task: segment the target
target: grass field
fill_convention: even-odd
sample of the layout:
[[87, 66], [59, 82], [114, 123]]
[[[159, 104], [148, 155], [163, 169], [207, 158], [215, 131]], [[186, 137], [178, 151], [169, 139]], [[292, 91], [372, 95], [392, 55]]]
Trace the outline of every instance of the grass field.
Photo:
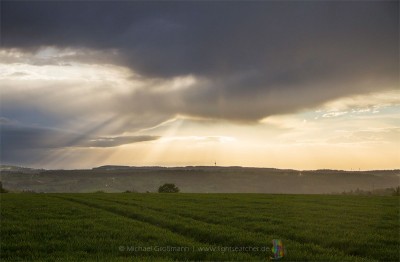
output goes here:
[[92, 260], [110, 261], [207, 260], [216, 260], [267, 261], [271, 255], [272, 239], [281, 239], [286, 249], [284, 261], [303, 261], [307, 260], [322, 261], [398, 261], [400, 249], [399, 230], [399, 197], [377, 197], [308, 195], [219, 194], [99, 194], [1, 194], [1, 261], [31, 260], [50, 261], [69, 261]]

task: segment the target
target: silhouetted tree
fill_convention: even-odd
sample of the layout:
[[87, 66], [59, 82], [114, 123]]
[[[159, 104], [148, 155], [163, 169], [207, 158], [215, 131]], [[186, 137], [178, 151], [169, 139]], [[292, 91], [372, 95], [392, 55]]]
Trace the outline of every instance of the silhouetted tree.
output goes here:
[[1, 180], [0, 182], [0, 193], [8, 193], [8, 190], [4, 189]]
[[400, 196], [400, 186], [397, 186], [394, 190], [393, 195], [396, 196]]
[[125, 193], [137, 193], [137, 191], [133, 189], [131, 190], [127, 190], [123, 192]]
[[167, 183], [159, 187], [158, 192], [161, 193], [178, 193], [180, 191], [178, 187], [174, 184], [169, 184]]

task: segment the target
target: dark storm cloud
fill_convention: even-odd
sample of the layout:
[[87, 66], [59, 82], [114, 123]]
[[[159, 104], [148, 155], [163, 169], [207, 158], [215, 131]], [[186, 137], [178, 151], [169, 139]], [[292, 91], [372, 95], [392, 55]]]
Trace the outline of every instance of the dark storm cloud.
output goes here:
[[106, 54], [117, 52], [107, 56], [109, 62], [128, 66], [146, 78], [165, 79], [190, 74], [204, 81], [193, 88], [156, 94], [143, 90], [121, 99], [126, 101], [121, 104], [121, 114], [145, 113], [173, 115], [179, 114], [244, 121], [255, 121], [269, 115], [287, 113], [314, 106], [335, 98], [355, 94], [398, 87], [399, 27], [399, 3], [395, 1], [356, 1], [346, 2], [332, 1], [320, 2], [314, 1], [296, 2], [292, 1], [276, 2], [124, 2], [6, 2], [2, 5], [2, 41], [4, 47], [16, 47], [29, 50], [48, 45], [64, 48], [85, 48], [102, 51]]
[[[380, 2], [264, 2], [208, 3], [194, 2], [186, 3], [132, 2], [34, 2], [4, 2], [2, 24], [3, 45], [7, 47], [21, 47], [30, 48], [42, 45], [71, 46], [99, 48], [117, 48], [134, 68], [146, 74], [161, 76], [189, 74], [229, 74], [233, 71], [283, 69], [282, 74], [296, 68], [303, 62], [317, 66], [328, 66], [328, 62], [336, 65], [341, 58], [350, 63], [376, 60], [395, 63], [390, 57], [398, 52], [398, 2]], [[356, 57], [363, 61], [351, 61]], [[290, 81], [287, 77], [283, 76], [283, 80]]]

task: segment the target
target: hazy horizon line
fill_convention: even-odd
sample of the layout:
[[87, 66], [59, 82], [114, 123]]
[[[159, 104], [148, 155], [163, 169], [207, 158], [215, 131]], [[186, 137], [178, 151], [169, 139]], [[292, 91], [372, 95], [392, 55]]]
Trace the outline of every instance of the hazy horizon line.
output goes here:
[[68, 171], [79, 170], [91, 170], [108, 167], [125, 168], [163, 168], [167, 169], [180, 168], [237, 168], [260, 169], [271, 169], [282, 170], [305, 171], [321, 171], [325, 170], [336, 171], [364, 172], [375, 171], [400, 171], [400, 167], [398, 168], [373, 169], [363, 169], [359, 168], [349, 169], [322, 168], [312, 169], [299, 169], [293, 168], [287, 167], [289, 168], [267, 167], [246, 166], [236, 165], [196, 165], [176, 166], [170, 165], [172, 166], [162, 165], [128, 165], [108, 164], [97, 166], [90, 167], [86, 168], [44, 168], [42, 167], [38, 168], [25, 166], [21, 166], [14, 164], [5, 164], [1, 163], [0, 166], [2, 168], [6, 166], [18, 168], [38, 170], [64, 170]]

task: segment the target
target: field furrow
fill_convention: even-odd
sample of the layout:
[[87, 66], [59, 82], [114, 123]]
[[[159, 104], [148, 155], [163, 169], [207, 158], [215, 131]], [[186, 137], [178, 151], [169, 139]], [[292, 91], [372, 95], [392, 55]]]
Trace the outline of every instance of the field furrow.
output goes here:
[[[376, 229], [382, 224], [382, 216], [396, 217], [396, 206], [373, 213], [369, 216], [358, 219], [346, 214], [346, 220], [343, 220], [343, 213], [347, 211], [347, 207], [342, 204], [342, 210], [336, 210], [328, 205], [332, 202], [328, 198], [325, 204], [319, 200], [319, 207], [314, 203], [318, 201], [304, 201], [303, 210], [299, 209], [300, 203], [296, 203], [296, 208], [289, 217], [270, 215], [279, 214], [279, 210], [272, 210], [268, 207], [268, 212], [258, 206], [253, 210], [247, 206], [252, 212], [247, 213], [237, 212], [236, 215], [230, 214], [232, 208], [227, 200], [227, 207], [216, 209], [202, 204], [203, 209], [193, 208], [189, 202], [185, 205], [171, 204], [166, 201], [161, 204], [157, 202], [153, 202], [148, 199], [140, 201], [133, 196], [129, 198], [123, 198], [113, 199], [112, 196], [100, 195], [95, 198], [129, 206], [135, 206], [178, 216], [176, 219], [188, 218], [213, 225], [228, 225], [237, 229], [248, 232], [264, 233], [266, 235], [272, 235], [277, 238], [287, 239], [301, 243], [307, 243], [325, 248], [332, 249], [339, 253], [343, 252], [348, 255], [376, 259], [384, 258], [391, 259], [390, 253], [385, 253], [386, 249], [396, 249], [398, 237], [394, 231], [384, 235], [378, 233]], [[377, 241], [382, 241], [388, 244], [384, 250], [375, 249]], [[358, 211], [352, 201], [350, 213], [363, 211], [364, 205]], [[396, 219], [384, 222], [396, 229]], [[348, 246], [348, 238], [355, 238], [352, 246]], [[383, 197], [380, 202], [374, 204], [388, 205]], [[268, 199], [265, 204], [270, 206], [274, 199]], [[289, 204], [280, 205], [280, 207], [290, 208]], [[258, 200], [254, 195], [253, 199]]]
[[[297, 241], [296, 239], [286, 238], [281, 235], [275, 235], [270, 233], [258, 232], [253, 232], [233, 226], [227, 224], [223, 225], [206, 223], [200, 220], [197, 220], [165, 212], [160, 214], [160, 211], [149, 210], [147, 207], [138, 205], [136, 206], [125, 203], [118, 203], [115, 201], [104, 199], [99, 199], [95, 197], [90, 199], [92, 201], [85, 200], [87, 204], [93, 205], [101, 208], [105, 208], [119, 214], [151, 223], [155, 225], [167, 228], [184, 235], [189, 236], [195, 236], [196, 240], [209, 243], [215, 245], [222, 243], [229, 246], [252, 246], [260, 248], [268, 244], [267, 239], [283, 238], [290, 245], [299, 249], [305, 249], [315, 254], [318, 259], [328, 259], [328, 257], [323, 258], [323, 253], [330, 256], [339, 257], [346, 260], [362, 260], [367, 259], [359, 256], [345, 254], [343, 251], [332, 248], [326, 248], [312, 242], [304, 241]], [[103, 202], [107, 202], [112, 201], [108, 205]], [[318, 257], [320, 253], [322, 257]]]
[[375, 197], [275, 195], [239, 194], [98, 194], [4, 194], [1, 198], [1, 251], [0, 257], [2, 261], [128, 261], [132, 260], [147, 261], [266, 261], [271, 255], [271, 239], [282, 239], [286, 250], [285, 261], [398, 261], [400, 241], [399, 236], [399, 212], [398, 197]]

